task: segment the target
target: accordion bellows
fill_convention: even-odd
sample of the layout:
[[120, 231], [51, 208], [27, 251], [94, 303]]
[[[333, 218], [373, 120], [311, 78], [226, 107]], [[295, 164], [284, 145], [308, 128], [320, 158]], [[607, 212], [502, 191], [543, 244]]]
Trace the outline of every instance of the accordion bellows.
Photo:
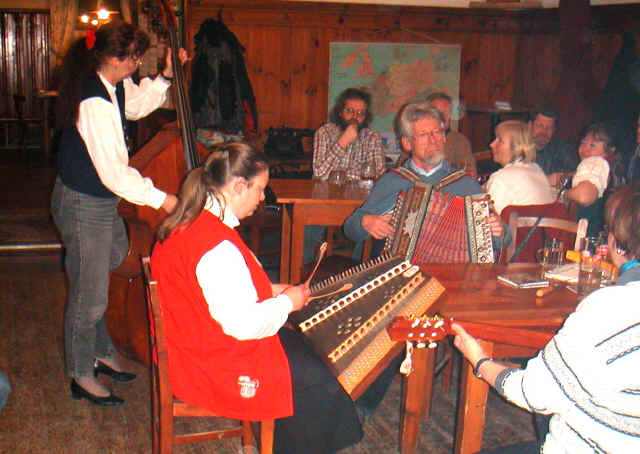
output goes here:
[[494, 259], [491, 230], [487, 222], [490, 209], [490, 197], [486, 194], [458, 196], [438, 191], [427, 185], [417, 183], [412, 190], [399, 196], [392, 214], [392, 224], [395, 229], [395, 235], [387, 239], [384, 250], [394, 256], [401, 255], [416, 265], [427, 263], [492, 263]]

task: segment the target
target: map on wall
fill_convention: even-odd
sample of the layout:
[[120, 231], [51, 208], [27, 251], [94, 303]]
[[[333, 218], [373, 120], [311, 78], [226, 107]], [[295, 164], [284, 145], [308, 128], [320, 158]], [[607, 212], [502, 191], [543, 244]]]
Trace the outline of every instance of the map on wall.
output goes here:
[[407, 102], [424, 100], [429, 94], [438, 91], [446, 92], [456, 101], [459, 95], [460, 63], [461, 50], [459, 45], [414, 44], [402, 43], [369, 43], [331, 42], [330, 47], [330, 64], [328, 104], [328, 112], [332, 108], [336, 99], [343, 90], [352, 87], [364, 89], [371, 94], [373, 119], [371, 128], [381, 133], [389, 157], [395, 157], [400, 151], [393, 128], [394, 119], [400, 107]]

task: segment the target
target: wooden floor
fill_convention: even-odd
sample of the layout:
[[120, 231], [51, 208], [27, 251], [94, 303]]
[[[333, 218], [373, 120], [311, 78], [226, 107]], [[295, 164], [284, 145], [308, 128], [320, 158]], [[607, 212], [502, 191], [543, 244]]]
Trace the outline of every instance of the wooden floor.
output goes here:
[[[75, 401], [70, 398], [68, 378], [64, 376], [62, 323], [65, 295], [65, 280], [58, 255], [27, 255], [23, 253], [0, 256], [0, 369], [8, 374], [13, 387], [7, 406], [0, 413], [0, 453], [145, 453], [151, 450], [149, 414], [149, 381], [147, 371], [141, 365], [131, 364], [132, 369], [140, 375], [134, 383], [113, 385], [114, 392], [126, 400], [126, 404], [117, 408], [95, 407], [85, 401]], [[34, 222], [42, 235], [50, 235], [47, 211], [52, 172], [46, 168], [24, 168], [20, 162], [9, 165], [0, 163], [0, 241], [2, 232], [16, 232], [14, 239], [20, 240], [20, 218], [29, 218], [26, 238], [33, 234]], [[365, 426], [365, 439], [356, 446], [345, 450], [340, 454], [397, 453], [400, 394], [401, 381], [397, 378], [382, 405]], [[431, 420], [422, 425], [418, 453], [451, 453], [453, 444], [456, 392], [443, 393], [438, 380], [436, 386]], [[534, 438], [530, 416], [491, 395], [490, 400], [484, 446], [488, 448]], [[227, 441], [180, 447], [176, 453], [202, 453], [207, 452], [238, 453], [240, 446], [237, 442]]]

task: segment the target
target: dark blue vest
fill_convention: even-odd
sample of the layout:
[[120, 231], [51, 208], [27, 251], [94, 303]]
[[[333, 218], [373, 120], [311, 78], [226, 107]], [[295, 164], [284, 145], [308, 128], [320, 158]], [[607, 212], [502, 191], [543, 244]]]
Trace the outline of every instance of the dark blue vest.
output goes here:
[[[116, 196], [102, 183], [92, 162], [86, 146], [75, 125], [62, 130], [58, 147], [58, 172], [63, 183], [73, 190], [98, 197], [107, 198]], [[99, 97], [111, 102], [109, 93], [96, 73], [87, 78], [82, 88], [81, 101], [94, 97]], [[126, 124], [124, 108], [125, 104], [124, 87], [123, 82], [119, 82], [116, 86], [116, 92], [123, 129], [125, 131]]]

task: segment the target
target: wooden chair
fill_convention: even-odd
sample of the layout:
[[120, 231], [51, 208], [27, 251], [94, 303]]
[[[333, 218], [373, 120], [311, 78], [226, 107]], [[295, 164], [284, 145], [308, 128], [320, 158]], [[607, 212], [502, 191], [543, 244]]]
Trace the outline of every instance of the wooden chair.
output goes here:
[[[580, 249], [581, 242], [586, 235], [588, 224], [587, 219], [581, 219], [577, 222], [555, 217], [547, 217], [544, 210], [540, 211], [535, 215], [524, 215], [530, 206], [528, 207], [513, 207], [513, 209], [508, 211], [508, 223], [512, 238], [511, 244], [504, 250], [501, 258], [504, 263], [509, 263], [514, 255], [518, 242], [518, 235], [519, 231], [526, 232], [534, 226], [539, 216], [543, 215], [538, 225], [537, 230], [530, 238], [527, 244], [522, 250], [520, 254], [517, 258], [517, 261], [522, 261], [535, 262], [535, 252], [544, 245], [544, 229], [549, 229], [546, 235], [549, 238], [557, 238], [564, 242], [565, 248], [572, 247], [576, 250]], [[504, 220], [506, 208], [501, 214]], [[526, 233], [522, 233], [520, 237], [522, 239]], [[538, 207], [543, 207], [546, 205], [538, 205]]]
[[[255, 442], [250, 421], [244, 420], [238, 425], [230, 428], [203, 432], [180, 434], [174, 433], [174, 419], [178, 417], [196, 418], [201, 417], [220, 417], [208, 410], [191, 405], [174, 398], [168, 375], [168, 367], [167, 350], [163, 327], [162, 314], [156, 282], [151, 278], [150, 261], [148, 257], [143, 257], [142, 261], [150, 326], [150, 345], [153, 356], [151, 364], [152, 404], [152, 446], [154, 454], [171, 454], [174, 445], [178, 445], [234, 437], [241, 437], [245, 454], [255, 453]], [[274, 420], [260, 421], [260, 454], [271, 454], [273, 446], [274, 426]]]

